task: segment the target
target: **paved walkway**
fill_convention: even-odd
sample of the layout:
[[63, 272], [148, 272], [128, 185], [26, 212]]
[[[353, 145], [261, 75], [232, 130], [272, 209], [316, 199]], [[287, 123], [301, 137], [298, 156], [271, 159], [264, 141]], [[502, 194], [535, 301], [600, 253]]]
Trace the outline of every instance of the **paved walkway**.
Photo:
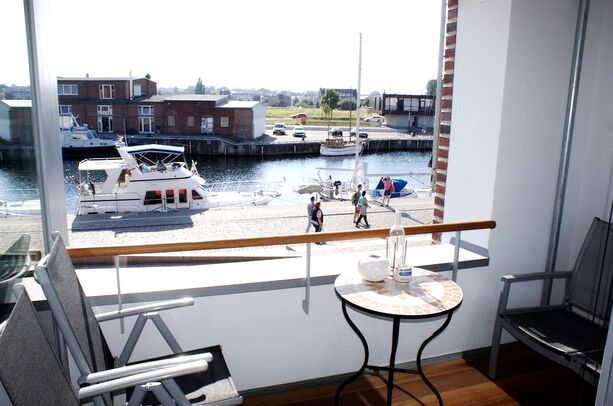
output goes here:
[[[208, 240], [277, 235], [299, 234], [304, 232], [307, 224], [306, 205], [266, 206], [239, 208], [223, 208], [204, 211], [177, 211], [165, 213], [128, 213], [117, 215], [110, 214], [81, 216], [69, 218], [70, 246], [83, 246], [137, 244]], [[392, 227], [394, 220], [394, 207], [405, 211], [403, 225], [428, 224], [432, 222], [433, 198], [396, 198], [391, 201], [391, 207], [383, 207], [377, 202], [371, 202], [368, 217], [371, 228]], [[324, 231], [354, 230], [353, 217], [353, 207], [349, 201], [322, 202], [322, 209], [325, 215]]]

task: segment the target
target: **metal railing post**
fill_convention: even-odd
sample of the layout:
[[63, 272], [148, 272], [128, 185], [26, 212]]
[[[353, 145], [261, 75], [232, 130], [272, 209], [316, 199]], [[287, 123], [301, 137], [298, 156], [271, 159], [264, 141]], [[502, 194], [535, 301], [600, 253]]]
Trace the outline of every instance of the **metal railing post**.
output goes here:
[[459, 267], [459, 255], [460, 247], [461, 235], [461, 231], [457, 231], [455, 240], [454, 249], [453, 267], [452, 274], [452, 280], [457, 283], [457, 278]]
[[305, 292], [305, 298], [302, 302], [302, 306], [303, 310], [306, 314], [309, 314], [310, 304], [310, 287], [311, 281], [310, 277], [311, 247], [311, 243], [306, 243], [306, 269]]
[[[115, 268], [116, 272], [117, 290], [118, 310], [122, 310], [123, 307], [122, 302], [121, 285], [120, 281], [119, 264], [119, 256], [114, 256]], [[121, 334], [125, 334], [125, 329], [124, 322], [123, 318], [120, 318], [120, 328]]]

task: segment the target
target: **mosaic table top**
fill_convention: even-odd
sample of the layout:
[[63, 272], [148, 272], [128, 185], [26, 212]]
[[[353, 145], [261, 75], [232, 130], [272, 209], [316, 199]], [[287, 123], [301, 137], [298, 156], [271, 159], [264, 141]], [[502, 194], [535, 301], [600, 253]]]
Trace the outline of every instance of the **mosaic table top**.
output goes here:
[[394, 316], [404, 318], [421, 318], [432, 317], [455, 310], [461, 303], [463, 299], [463, 293], [460, 287], [454, 282], [436, 273], [418, 268], [413, 268], [413, 275], [410, 282], [404, 283], [397, 283], [390, 277], [380, 282], [369, 282], [363, 280], [357, 271], [345, 272], [338, 276], [334, 285], [337, 293], [341, 299], [356, 307], [366, 311], [387, 316]]

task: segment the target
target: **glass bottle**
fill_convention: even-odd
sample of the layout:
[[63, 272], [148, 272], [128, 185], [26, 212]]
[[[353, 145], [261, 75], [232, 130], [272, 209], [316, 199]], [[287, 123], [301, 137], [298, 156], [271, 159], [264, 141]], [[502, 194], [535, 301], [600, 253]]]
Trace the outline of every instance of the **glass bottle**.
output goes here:
[[404, 263], [405, 249], [405, 234], [404, 229], [401, 223], [402, 217], [402, 211], [396, 208], [395, 215], [395, 221], [393, 226], [391, 227], [387, 243], [387, 256], [391, 266], [392, 271], [396, 269], [400, 265]]

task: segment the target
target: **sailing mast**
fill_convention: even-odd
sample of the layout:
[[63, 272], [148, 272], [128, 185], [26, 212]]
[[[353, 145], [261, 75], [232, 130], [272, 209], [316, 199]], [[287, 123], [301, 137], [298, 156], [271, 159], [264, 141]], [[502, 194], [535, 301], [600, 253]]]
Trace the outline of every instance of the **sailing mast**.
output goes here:
[[357, 174], [359, 162], [359, 157], [361, 150], [361, 142], [359, 137], [360, 131], [360, 108], [361, 76], [362, 52], [362, 33], [359, 33], [359, 52], [358, 75], [357, 89], [356, 106], [356, 123], [355, 127], [356, 131], [355, 144], [355, 174]]

